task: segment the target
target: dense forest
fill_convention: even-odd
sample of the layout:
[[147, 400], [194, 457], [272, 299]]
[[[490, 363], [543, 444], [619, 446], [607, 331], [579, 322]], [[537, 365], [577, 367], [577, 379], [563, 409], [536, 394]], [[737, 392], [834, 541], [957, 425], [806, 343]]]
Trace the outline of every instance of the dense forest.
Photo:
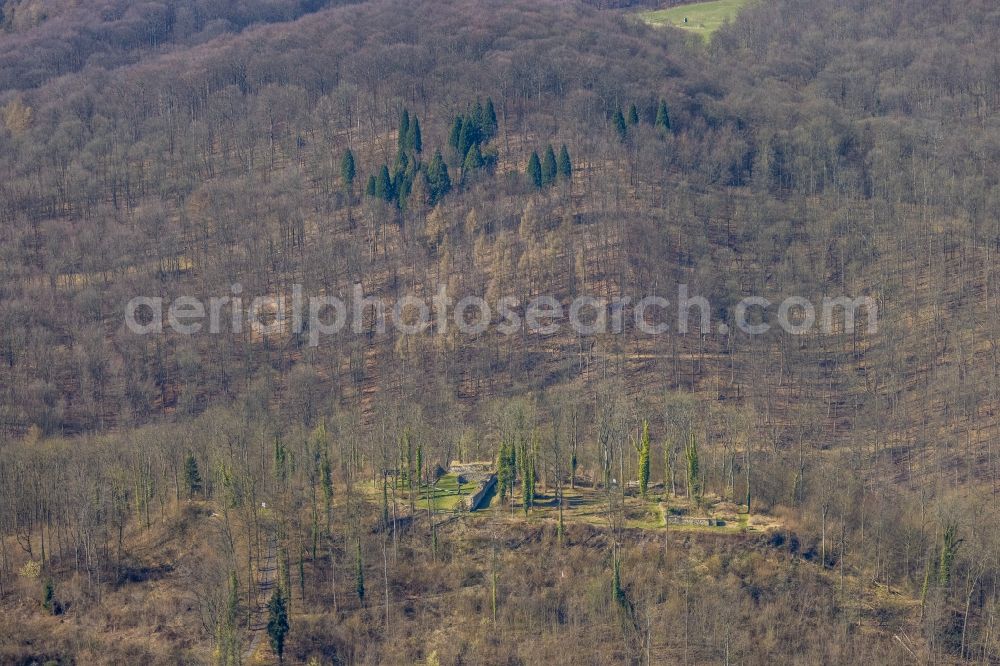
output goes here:
[[[752, 0], [709, 40], [644, 24], [618, 3], [452, 0], [406, 2], [6, 0], [0, 31], [0, 663], [581, 663], [997, 663], [1000, 659], [1000, 426], [1000, 113], [1000, 7], [989, 0]], [[363, 311], [359, 328], [311, 339], [311, 331], [134, 334], [126, 324], [126, 304], [136, 296], [252, 298], [294, 291], [348, 298], [356, 289], [387, 302], [438, 292], [526, 302], [538, 295], [676, 299], [679, 284], [710, 302], [711, 330], [647, 335], [632, 320], [598, 333], [438, 329], [413, 335], [379, 325], [376, 308]], [[872, 297], [879, 322], [749, 335], [739, 329], [736, 303], [748, 297]], [[489, 461], [499, 484], [487, 511], [466, 512], [437, 501], [452, 461]], [[668, 524], [672, 509], [685, 516], [724, 515], [737, 529]]]

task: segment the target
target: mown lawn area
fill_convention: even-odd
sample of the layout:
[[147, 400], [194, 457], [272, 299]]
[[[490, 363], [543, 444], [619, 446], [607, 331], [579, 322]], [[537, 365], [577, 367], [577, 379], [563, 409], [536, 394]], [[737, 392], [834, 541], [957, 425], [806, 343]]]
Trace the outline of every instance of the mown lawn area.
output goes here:
[[671, 26], [688, 30], [707, 38], [727, 20], [732, 20], [748, 0], [711, 0], [713, 1], [681, 5], [665, 9], [640, 12], [638, 17], [645, 22], [656, 27]]
[[478, 485], [474, 483], [463, 483], [459, 488], [458, 477], [453, 474], [445, 474], [433, 485], [426, 484], [421, 488], [416, 507], [424, 509], [433, 507], [436, 511], [452, 511], [462, 501], [478, 490]]

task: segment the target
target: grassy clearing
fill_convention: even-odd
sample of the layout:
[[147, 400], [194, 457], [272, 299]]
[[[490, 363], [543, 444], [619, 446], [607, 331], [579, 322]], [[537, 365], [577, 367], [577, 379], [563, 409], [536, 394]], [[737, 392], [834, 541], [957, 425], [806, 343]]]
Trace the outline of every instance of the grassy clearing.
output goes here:
[[670, 26], [688, 30], [707, 39], [727, 20], [732, 20], [748, 0], [714, 0], [707, 2], [681, 5], [665, 9], [648, 11], [639, 13], [639, 18], [648, 24], [657, 27]]
[[[624, 501], [625, 527], [653, 531], [660, 530], [736, 534], [748, 531], [764, 531], [781, 525], [773, 517], [762, 515], [748, 516], [730, 502], [721, 502], [715, 497], [706, 497], [700, 507], [696, 508], [684, 498], [652, 493], [645, 499], [630, 494]], [[445, 474], [434, 484], [424, 484], [414, 502], [417, 512], [432, 510], [438, 513], [465, 512], [463, 504], [480, 487], [476, 483], [463, 483], [460, 490], [456, 474]], [[496, 515], [512, 516], [530, 523], [557, 519], [558, 505], [554, 488], [541, 488], [536, 495], [531, 513], [525, 518], [519, 486], [515, 490], [514, 510], [506, 501], [498, 503], [495, 497], [474, 514], [466, 514], [473, 521]], [[608, 524], [606, 495], [604, 491], [587, 487], [564, 488], [564, 520], [568, 523], [584, 523], [602, 527]], [[724, 525], [712, 526], [666, 523], [666, 511], [709, 516], [725, 521]], [[381, 486], [364, 485], [374, 501], [381, 502]], [[403, 505], [408, 504], [407, 492], [404, 487], [398, 491], [398, 500]]]
[[417, 507], [423, 509], [432, 508], [438, 511], [453, 511], [456, 506], [478, 490], [478, 485], [474, 483], [464, 483], [459, 485], [457, 476], [453, 474], [444, 474], [434, 485], [424, 485], [420, 492], [420, 498], [416, 503]]
[[[419, 491], [414, 489], [414, 505], [417, 511], [431, 509], [438, 511], [449, 512], [455, 510], [458, 505], [479, 489], [478, 483], [462, 483], [460, 491], [457, 477], [453, 474], [444, 474], [435, 484], [422, 484]], [[382, 489], [381, 480], [374, 483], [360, 484], [357, 488], [373, 503], [382, 504]], [[396, 502], [402, 507], [408, 507], [409, 499], [409, 490], [403, 485], [395, 490]], [[389, 494], [393, 493], [390, 480]]]
[[[702, 508], [696, 510], [684, 498], [668, 497], [651, 493], [646, 500], [631, 494], [624, 501], [625, 527], [637, 529], [656, 531], [660, 530], [736, 534], [749, 530], [757, 531], [757, 526], [749, 523], [746, 514], [739, 514], [736, 505], [721, 502], [716, 498], [706, 498]], [[585, 523], [597, 526], [606, 526], [608, 521], [605, 491], [579, 487], [574, 489], [564, 487], [564, 520], [568, 523]], [[713, 526], [666, 524], [665, 507], [668, 503], [670, 508], [700, 515], [711, 516], [725, 521], [725, 525]], [[553, 490], [537, 494], [529, 520], [554, 519], [558, 516], [558, 508]], [[512, 513], [508, 504], [504, 503], [498, 509], [496, 503], [480, 513], [498, 511], [519, 517], [523, 516], [519, 493], [515, 492], [515, 507]], [[768, 526], [773, 525], [773, 519], [764, 518]]]

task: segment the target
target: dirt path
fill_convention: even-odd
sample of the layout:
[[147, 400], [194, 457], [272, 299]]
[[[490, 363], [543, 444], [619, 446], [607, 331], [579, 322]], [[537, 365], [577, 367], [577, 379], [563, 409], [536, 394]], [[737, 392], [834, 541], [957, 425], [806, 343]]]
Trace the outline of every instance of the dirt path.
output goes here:
[[275, 583], [276, 573], [276, 536], [270, 535], [268, 542], [267, 555], [262, 566], [258, 570], [259, 601], [249, 628], [250, 634], [250, 641], [243, 656], [243, 663], [252, 664], [266, 633], [267, 617], [267, 603], [270, 598], [271, 591]]

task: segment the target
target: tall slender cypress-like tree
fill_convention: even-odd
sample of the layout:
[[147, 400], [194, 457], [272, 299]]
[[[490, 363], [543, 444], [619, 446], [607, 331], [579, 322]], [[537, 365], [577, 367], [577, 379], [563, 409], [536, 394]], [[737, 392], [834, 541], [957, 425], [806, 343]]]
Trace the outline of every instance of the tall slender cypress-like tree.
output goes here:
[[498, 453], [497, 468], [498, 496], [503, 500], [512, 484], [512, 476], [508, 467], [508, 454], [507, 449], [508, 443], [504, 440], [501, 441]]
[[451, 189], [451, 181], [449, 175], [447, 166], [440, 152], [436, 151], [427, 169], [427, 178], [430, 191], [428, 203], [432, 206], [436, 205]]
[[686, 449], [688, 492], [689, 499], [693, 499], [700, 504], [701, 498], [701, 484], [699, 462], [697, 446], [695, 435], [691, 433]]
[[485, 114], [485, 110], [480, 99], [477, 99], [475, 107], [470, 115], [470, 119], [476, 130], [477, 142], [483, 139], [485, 131], [488, 127], [488, 122]]
[[267, 631], [272, 649], [278, 657], [279, 663], [283, 662], [283, 655], [285, 642], [289, 629], [288, 615], [286, 601], [283, 594], [281, 585], [276, 585], [268, 604], [268, 616]]
[[486, 123], [484, 140], [489, 140], [496, 136], [498, 125], [497, 117], [492, 98], [488, 96], [484, 114]]
[[533, 451], [529, 449], [529, 444], [524, 442], [520, 456], [521, 458], [521, 473], [522, 499], [523, 509], [526, 515], [528, 514], [533, 505], [535, 482], [535, 464]]
[[435, 178], [435, 186], [436, 200], [440, 200], [440, 198], [446, 195], [450, 190], [452, 185], [447, 165], [442, 159], [439, 159], [437, 172]]
[[375, 183], [375, 196], [388, 202], [392, 201], [394, 197], [392, 182], [387, 165], [382, 165]]
[[363, 606], [365, 598], [365, 587], [363, 563], [362, 557], [361, 542], [359, 537], [357, 541], [355, 568], [356, 579], [355, 582], [355, 590], [360, 602]]
[[542, 163], [542, 183], [546, 185], [554, 183], [557, 175], [557, 163], [555, 153], [551, 144], [547, 146]]
[[542, 167], [537, 152], [533, 151], [529, 159], [527, 167], [527, 173], [536, 188], [541, 188], [543, 184]]
[[414, 115], [410, 123], [407, 141], [407, 147], [416, 154], [420, 154], [422, 151], [422, 134], [418, 116]]
[[475, 121], [471, 118], [466, 118], [462, 126], [462, 130], [457, 150], [463, 161], [465, 156], [473, 145], [477, 145], [480, 140], [479, 129]]
[[669, 112], [669, 110], [665, 101], [661, 99], [659, 103], [654, 125], [665, 130], [670, 130], [671, 126]]
[[639, 122], [639, 118], [638, 111], [636, 106], [633, 102], [630, 106], [628, 116], [628, 123], [631, 125], [637, 125]]
[[202, 481], [198, 467], [197, 460], [193, 454], [188, 454], [185, 460], [184, 476], [186, 485], [188, 490], [188, 497], [191, 498], [195, 494], [200, 492], [202, 488]]
[[350, 148], [348, 148], [343, 155], [341, 163], [341, 176], [345, 187], [349, 192], [356, 175], [356, 168], [354, 156]]
[[401, 446], [401, 453], [403, 465], [402, 474], [404, 485], [407, 489], [412, 488], [413, 468], [413, 453], [412, 442], [409, 427], [403, 431]]
[[423, 467], [424, 461], [422, 444], [417, 446], [416, 459], [416, 484], [419, 489], [422, 484], [424, 479], [424, 472]]
[[393, 167], [393, 175], [394, 179], [401, 174], [406, 172], [410, 164], [410, 159], [405, 151], [400, 151], [397, 155], [397, 157]]
[[472, 144], [467, 153], [463, 164], [462, 175], [463, 181], [469, 179], [475, 171], [481, 168], [485, 163], [478, 144]]
[[570, 157], [566, 144], [562, 144], [558, 160], [558, 171], [560, 176], [567, 181], [572, 180], [572, 173], [573, 169]]
[[53, 580], [50, 578], [45, 581], [43, 589], [43, 596], [42, 607], [50, 613], [55, 614], [55, 588]]
[[613, 120], [614, 127], [621, 141], [625, 141], [628, 132], [625, 118], [620, 107], [616, 109], [616, 111]]
[[479, 144], [473, 144], [470, 148], [466, 156], [465, 164], [465, 168], [477, 169], [482, 168], [485, 162]]
[[641, 495], [644, 499], [647, 494], [648, 485], [650, 473], [650, 445], [649, 426], [648, 421], [644, 421], [638, 451], [638, 481]]
[[404, 108], [401, 114], [398, 132], [398, 138], [397, 143], [399, 151], [405, 151], [408, 145], [407, 143], [410, 130], [410, 118], [408, 110]]
[[456, 116], [449, 134], [448, 142], [451, 147], [458, 151], [461, 141], [463, 133], [463, 118], [460, 116]]

